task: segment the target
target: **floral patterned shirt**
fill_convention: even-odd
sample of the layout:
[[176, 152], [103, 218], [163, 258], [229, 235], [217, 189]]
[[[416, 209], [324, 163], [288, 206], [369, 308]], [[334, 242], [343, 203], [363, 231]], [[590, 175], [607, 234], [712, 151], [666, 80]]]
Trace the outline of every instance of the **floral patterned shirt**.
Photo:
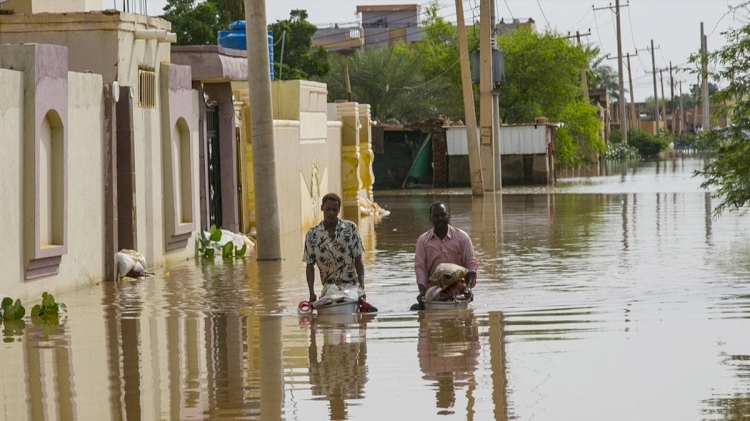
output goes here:
[[303, 257], [303, 261], [308, 264], [317, 264], [323, 284], [336, 283], [358, 283], [358, 277], [354, 262], [356, 257], [362, 255], [364, 251], [363, 245], [356, 224], [347, 220], [338, 219], [333, 240], [328, 234], [323, 222], [310, 228], [306, 235]]

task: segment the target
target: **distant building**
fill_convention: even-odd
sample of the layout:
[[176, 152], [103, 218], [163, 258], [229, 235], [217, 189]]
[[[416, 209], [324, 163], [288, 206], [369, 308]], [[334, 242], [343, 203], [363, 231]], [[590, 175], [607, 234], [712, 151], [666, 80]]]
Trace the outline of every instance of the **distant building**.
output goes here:
[[385, 5], [357, 6], [356, 12], [361, 15], [361, 25], [342, 27], [335, 25], [333, 27], [319, 28], [313, 37], [312, 41], [314, 46], [321, 46], [330, 52], [346, 52], [365, 47], [375, 47], [385, 45], [393, 45], [399, 42], [417, 42], [421, 39], [420, 16], [421, 8], [420, 4], [408, 4], [404, 5]]
[[535, 21], [530, 17], [527, 22], [522, 22], [518, 19], [514, 19], [510, 22], [505, 22], [503, 18], [496, 26], [496, 30], [498, 35], [502, 35], [510, 32], [516, 29], [521, 28], [530, 28], [532, 32], [536, 31]]

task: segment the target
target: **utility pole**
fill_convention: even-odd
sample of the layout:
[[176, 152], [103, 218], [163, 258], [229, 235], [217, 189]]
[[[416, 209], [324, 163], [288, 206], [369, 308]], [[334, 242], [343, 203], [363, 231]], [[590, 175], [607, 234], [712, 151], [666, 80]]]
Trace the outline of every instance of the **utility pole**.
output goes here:
[[667, 128], [666, 109], [666, 104], [664, 92], [663, 69], [659, 69], [659, 76], [661, 87], [661, 95], [662, 101], [663, 99], [665, 103], [661, 110], [662, 114], [662, 120], [664, 123], [664, 128], [666, 132]]
[[480, 77], [479, 86], [480, 108], [480, 155], [482, 172], [484, 176], [484, 191], [495, 191], [493, 140], [493, 104], [492, 87], [493, 83], [491, 37], [492, 39], [491, 16], [491, 0], [480, 0]]
[[671, 60], [669, 64], [670, 86], [670, 92], [671, 102], [670, 111], [672, 118], [672, 133], [677, 133], [675, 113], [675, 103], [674, 90], [673, 69]]
[[[590, 100], [589, 96], [587, 83], [586, 68], [582, 67], [580, 70], [583, 98], [584, 102], [589, 105]], [[576, 31], [577, 46], [581, 46], [581, 35], [579, 31]], [[589, 33], [582, 35], [587, 36], [591, 34], [589, 29]]]
[[659, 127], [659, 104], [657, 88], [656, 67], [655, 63], [654, 46], [654, 42], [652, 38], [651, 43], [651, 50], [650, 48], [652, 59], [652, 72], [653, 78], [654, 96], [655, 106], [654, 113], [654, 117], [656, 124], [656, 130], [658, 133]]
[[702, 106], [703, 122], [702, 129], [707, 131], [710, 127], [710, 110], [708, 86], [708, 73], [707, 38], [704, 34], [704, 24], [702, 21], [700, 25], [701, 37], [701, 47], [702, 77]]
[[245, 8], [247, 47], [249, 96], [254, 99], [250, 102], [250, 122], [252, 129], [253, 172], [256, 208], [257, 248], [257, 260], [281, 260], [280, 222], [276, 181], [274, 139], [270, 75], [269, 70], [268, 38], [265, 1], [245, 0]]
[[484, 193], [482, 172], [480, 158], [479, 143], [477, 137], [477, 127], [469, 58], [468, 48], [465, 25], [462, 0], [455, 0], [457, 16], [457, 27], [459, 47], [459, 57], [461, 74], [463, 98], [465, 113], [465, 121], [467, 132], [467, 137], [469, 157], [471, 186], [473, 195], [482, 196]]
[[678, 128], [679, 128], [678, 133], [682, 134], [684, 132], [685, 126], [684, 122], [685, 118], [685, 115], [683, 103], [683, 98], [682, 81], [679, 81], [679, 117], [680, 115], [679, 120], [680, 122]]
[[634, 99], [634, 94], [632, 77], [631, 64], [630, 59], [631, 55], [628, 52], [626, 56], [627, 57], [628, 77], [629, 81], [630, 101], [631, 124], [638, 124], [638, 128], [640, 128], [638, 123], [640, 121], [637, 117], [635, 104]]
[[698, 82], [695, 86], [693, 113], [693, 131], [695, 132], [697, 128], [697, 104], [699, 97], [699, 88], [701, 85], [701, 79], [699, 76], [698, 81]]
[[[616, 0], [614, 8], [614, 12], [616, 17], [617, 48], [618, 52], [618, 72], [619, 94], [619, 99], [618, 103], [620, 114], [620, 126], [621, 140], [623, 143], [627, 143], [627, 129], [628, 125], [627, 118], [627, 110], [625, 104], [624, 85], [622, 45], [621, 36], [621, 26], [620, 11], [621, 7], [628, 7], [628, 4], [621, 6], [620, 4], [620, 0]], [[592, 8], [593, 10], [612, 9], [612, 6], [601, 8]]]
[[616, 0], [615, 5], [617, 36], [618, 63], [619, 103], [621, 121], [620, 125], [621, 141], [623, 143], [627, 143], [627, 133], [628, 129], [627, 112], [625, 105], [624, 82], [623, 72], [622, 51], [621, 30], [620, 7], [620, 0]]

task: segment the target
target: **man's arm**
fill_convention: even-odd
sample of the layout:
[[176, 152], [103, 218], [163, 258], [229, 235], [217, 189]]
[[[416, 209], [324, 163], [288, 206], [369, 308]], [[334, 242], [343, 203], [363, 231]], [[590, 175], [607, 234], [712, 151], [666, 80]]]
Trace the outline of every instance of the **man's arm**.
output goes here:
[[[415, 253], [414, 267], [415, 271], [416, 280], [422, 296], [426, 291], [429, 281], [427, 265], [427, 261], [426, 242], [420, 237], [417, 242]], [[425, 292], [422, 292], [423, 288]]]
[[308, 286], [309, 292], [309, 300], [311, 303], [316, 301], [317, 298], [314, 292], [314, 278], [315, 280], [314, 264], [311, 263], [306, 265], [306, 278]]
[[364, 290], [365, 286], [364, 285], [364, 278], [365, 272], [363, 263], [362, 259], [362, 255], [359, 255], [355, 257], [354, 261], [355, 267], [357, 274], [359, 286]]
[[470, 288], [474, 288], [476, 284], [476, 275], [478, 268], [478, 262], [475, 256], [472, 242], [469, 236], [464, 231], [464, 238], [462, 242], [463, 256], [463, 266], [467, 269], [468, 273], [465, 279], [467, 284]]

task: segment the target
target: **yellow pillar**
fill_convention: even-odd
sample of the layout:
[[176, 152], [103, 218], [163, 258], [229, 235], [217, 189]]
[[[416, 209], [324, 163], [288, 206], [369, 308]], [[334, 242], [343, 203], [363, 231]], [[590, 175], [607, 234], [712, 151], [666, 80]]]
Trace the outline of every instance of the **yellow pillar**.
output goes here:
[[359, 104], [359, 114], [361, 126], [360, 130], [359, 149], [361, 158], [360, 167], [360, 174], [362, 185], [362, 189], [366, 190], [367, 198], [374, 203], [373, 186], [375, 178], [372, 165], [374, 160], [374, 153], [372, 148], [371, 125], [370, 104]]
[[255, 210], [255, 200], [252, 145], [252, 135], [250, 123], [250, 109], [248, 105], [249, 101], [247, 90], [240, 89], [232, 92], [240, 101], [235, 103], [241, 107], [239, 113], [241, 117], [240, 126], [240, 146], [238, 152], [242, 158], [243, 165], [241, 169], [242, 178], [241, 191], [241, 195], [242, 203], [240, 207], [242, 225], [240, 228], [242, 232], [248, 233], [250, 229], [256, 225]]
[[357, 103], [351, 102], [337, 103], [338, 116], [343, 125], [342, 130], [342, 163], [341, 167], [342, 175], [342, 217], [358, 224], [360, 220], [360, 215], [357, 197], [359, 191], [362, 187], [359, 165], [361, 161], [360, 152], [360, 130], [359, 107]]

